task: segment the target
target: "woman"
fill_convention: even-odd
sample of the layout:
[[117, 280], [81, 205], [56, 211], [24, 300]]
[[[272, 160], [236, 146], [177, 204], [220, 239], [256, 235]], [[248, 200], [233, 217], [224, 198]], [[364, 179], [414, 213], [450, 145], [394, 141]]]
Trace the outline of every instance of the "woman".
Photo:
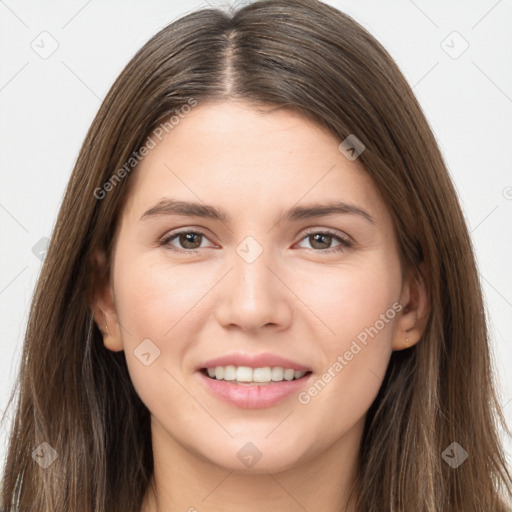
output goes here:
[[132, 59], [108, 93], [86, 137], [63, 202], [32, 304], [19, 379], [19, 395], [3, 480], [2, 510], [89, 512], [203, 510], [415, 511], [506, 511], [512, 488], [495, 421], [503, 421], [493, 386], [485, 315], [470, 237], [450, 178], [431, 130], [407, 82], [382, 46], [351, 18], [315, 0], [267, 0], [250, 5], [230, 15], [210, 9], [189, 14], [160, 31]]

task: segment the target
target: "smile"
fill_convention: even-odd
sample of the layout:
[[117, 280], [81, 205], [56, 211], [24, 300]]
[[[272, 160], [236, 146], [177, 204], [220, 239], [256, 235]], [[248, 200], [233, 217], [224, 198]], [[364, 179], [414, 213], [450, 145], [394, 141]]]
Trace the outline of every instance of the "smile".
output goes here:
[[294, 397], [306, 387], [312, 375], [312, 371], [278, 367], [254, 367], [227, 365], [199, 369], [197, 373], [208, 393], [215, 398], [232, 406], [244, 409], [256, 409], [269, 408], [282, 402], [286, 403], [285, 399]]
[[203, 373], [212, 379], [232, 382], [237, 384], [254, 385], [269, 385], [277, 382], [298, 380], [311, 371], [296, 370], [291, 368], [275, 367], [264, 367], [254, 368], [247, 366], [240, 366], [228, 365], [226, 366], [219, 366], [202, 369]]

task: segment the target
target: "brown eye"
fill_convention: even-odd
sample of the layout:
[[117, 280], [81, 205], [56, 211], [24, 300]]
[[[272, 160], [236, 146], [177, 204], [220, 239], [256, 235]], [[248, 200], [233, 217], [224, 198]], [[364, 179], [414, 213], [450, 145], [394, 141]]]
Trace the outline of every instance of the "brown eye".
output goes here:
[[[340, 252], [353, 246], [353, 242], [349, 239], [339, 234], [335, 234], [328, 231], [313, 231], [305, 235], [300, 241], [307, 240], [311, 247], [315, 252], [326, 253]], [[185, 252], [196, 253], [201, 247], [201, 243], [204, 239], [208, 240], [205, 234], [201, 232], [189, 231], [183, 231], [171, 234], [159, 242], [160, 245], [168, 247], [173, 250], [180, 252]], [[333, 242], [337, 242], [338, 245], [332, 246]], [[177, 241], [178, 246], [173, 242]]]
[[[325, 253], [340, 252], [353, 246], [353, 242], [340, 234], [332, 233], [328, 231], [314, 231], [305, 234], [307, 235], [301, 240], [307, 240], [313, 250], [317, 252]], [[339, 243], [333, 247], [332, 246], [333, 240]]]
[[188, 233], [181, 233], [177, 235], [179, 241], [183, 248], [190, 249], [194, 249], [200, 247], [200, 241], [198, 246], [196, 246], [198, 240], [203, 235], [192, 232]]
[[[202, 239], [206, 237], [204, 233], [192, 231], [183, 231], [176, 233], [172, 234], [164, 238], [159, 244], [163, 246], [167, 246], [173, 250], [185, 252], [196, 252], [197, 249], [201, 248]], [[173, 244], [176, 239], [179, 245]]]
[[308, 237], [313, 248], [320, 249], [328, 249], [333, 239], [332, 235], [318, 233], [311, 235]]

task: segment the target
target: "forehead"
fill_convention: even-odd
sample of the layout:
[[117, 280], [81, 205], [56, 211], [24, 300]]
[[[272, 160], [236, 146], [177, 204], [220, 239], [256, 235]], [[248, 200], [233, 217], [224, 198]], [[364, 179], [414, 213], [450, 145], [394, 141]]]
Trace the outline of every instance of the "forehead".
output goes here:
[[140, 216], [148, 207], [165, 196], [198, 202], [222, 204], [235, 215], [263, 212], [304, 201], [309, 203], [339, 200], [363, 205], [377, 216], [384, 214], [384, 206], [377, 188], [364, 168], [357, 160], [349, 161], [338, 149], [340, 141], [330, 132], [311, 120], [291, 110], [270, 108], [267, 112], [256, 110], [244, 103], [217, 102], [199, 104], [179, 121], [145, 157], [134, 172], [129, 201], [130, 211]]

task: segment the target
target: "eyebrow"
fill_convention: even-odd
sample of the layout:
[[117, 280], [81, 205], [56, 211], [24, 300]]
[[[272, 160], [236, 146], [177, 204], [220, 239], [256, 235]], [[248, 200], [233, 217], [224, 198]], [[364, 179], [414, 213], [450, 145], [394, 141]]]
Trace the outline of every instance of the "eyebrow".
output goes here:
[[[140, 220], [143, 221], [156, 217], [172, 215], [177, 215], [207, 218], [229, 223], [232, 219], [224, 211], [214, 206], [205, 204], [186, 201], [182, 201], [170, 198], [162, 198], [157, 204], [149, 209], [141, 216]], [[289, 222], [304, 219], [314, 218], [336, 214], [349, 214], [361, 216], [369, 222], [375, 225], [375, 222], [371, 215], [358, 206], [340, 201], [332, 201], [324, 204], [315, 203], [310, 205], [296, 206], [289, 209], [283, 216], [284, 220]]]

